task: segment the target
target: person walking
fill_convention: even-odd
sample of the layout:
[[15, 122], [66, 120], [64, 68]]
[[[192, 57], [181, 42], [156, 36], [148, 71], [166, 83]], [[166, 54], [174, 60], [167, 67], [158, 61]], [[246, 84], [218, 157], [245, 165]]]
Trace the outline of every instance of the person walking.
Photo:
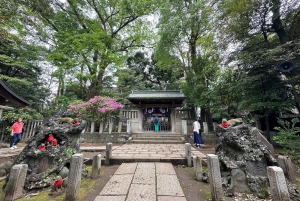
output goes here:
[[24, 124], [22, 121], [22, 118], [18, 118], [17, 122], [15, 122], [12, 126], [11, 132], [10, 149], [17, 149], [18, 147], [16, 146], [21, 139], [22, 139], [22, 135]]
[[159, 124], [160, 120], [157, 115], [155, 116], [153, 122], [154, 120], [154, 128], [155, 132], [158, 132], [159, 130]]
[[[201, 148], [201, 146], [200, 145], [202, 140], [201, 139], [200, 133], [199, 132], [201, 128], [200, 123], [199, 124], [200, 119], [198, 117], [193, 123], [192, 130], [193, 128], [194, 138], [194, 144], [196, 147], [197, 148]], [[203, 142], [202, 143], [203, 145]]]

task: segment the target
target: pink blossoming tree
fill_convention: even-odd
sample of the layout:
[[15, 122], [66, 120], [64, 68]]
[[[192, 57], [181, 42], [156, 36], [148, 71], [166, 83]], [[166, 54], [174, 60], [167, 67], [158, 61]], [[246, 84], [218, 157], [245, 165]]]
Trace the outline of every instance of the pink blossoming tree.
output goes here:
[[102, 121], [106, 119], [115, 117], [119, 115], [120, 111], [123, 107], [124, 106], [120, 103], [119, 103], [114, 99], [108, 97], [95, 96], [95, 97], [90, 99], [88, 102], [77, 104], [78, 105], [70, 104], [69, 107], [68, 112], [70, 112], [82, 119], [93, 121]]

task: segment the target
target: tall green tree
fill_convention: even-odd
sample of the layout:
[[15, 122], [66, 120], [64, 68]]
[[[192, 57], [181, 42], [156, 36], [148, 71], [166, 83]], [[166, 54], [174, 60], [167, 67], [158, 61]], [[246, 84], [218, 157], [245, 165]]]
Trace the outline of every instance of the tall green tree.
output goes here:
[[41, 36], [51, 44], [50, 49], [49, 61], [57, 67], [57, 71], [53, 74], [58, 80], [58, 89], [57, 96], [64, 94], [67, 81], [72, 80], [78, 83], [79, 91], [88, 91], [87, 96], [90, 97], [101, 94], [103, 87], [105, 75], [108, 68], [119, 66], [123, 64], [125, 53], [134, 48], [145, 46], [144, 42], [148, 40], [151, 30], [143, 23], [146, 21], [143, 17], [153, 12], [159, 2], [152, 0], [143, 1], [135, 0], [114, 0], [110, 1], [94, 0], [87, 0], [79, 1], [73, 0], [61, 1], [31, 0], [27, 1], [19, 0], [17, 2], [24, 6], [30, 15], [24, 18], [25, 23], [29, 22], [28, 26], [32, 27], [39, 32], [39, 36]]
[[168, 1], [161, 7], [160, 30], [160, 40], [158, 43], [156, 53], [156, 58], [159, 64], [164, 63], [171, 63], [174, 57], [181, 61], [184, 67], [183, 70], [185, 74], [185, 81], [182, 86], [185, 94], [189, 98], [186, 100], [195, 106], [201, 106], [202, 119], [208, 123], [211, 130], [212, 128], [212, 116], [210, 112], [210, 102], [209, 97], [205, 97], [204, 95], [206, 91], [210, 90], [210, 86], [216, 77], [216, 72], [219, 70], [218, 65], [219, 57], [216, 51], [216, 47], [214, 43], [214, 33], [212, 29], [213, 19], [212, 10], [213, 12], [213, 1], [199, 0], [186, 0], [182, 1], [176, 0], [174, 1]]
[[128, 58], [126, 67], [117, 70], [116, 76], [118, 77], [117, 86], [119, 94], [122, 96], [122, 100], [126, 103], [129, 104], [126, 99], [133, 89], [134, 90], [178, 90], [180, 86], [180, 80], [183, 76], [182, 68], [180, 68], [176, 65], [183, 65], [180, 61], [175, 62], [174, 59], [173, 68], [167, 68], [159, 67], [157, 63], [153, 57], [149, 58], [146, 57], [145, 53], [141, 52], [137, 52], [135, 55]]
[[34, 45], [20, 35], [16, 34], [17, 30], [23, 27], [16, 22], [21, 18], [19, 18], [16, 5], [11, 2], [1, 1], [0, 16], [0, 79], [3, 79], [12, 90], [25, 99], [33, 103], [33, 107], [40, 107], [46, 97], [49, 95], [49, 91], [46, 87], [44, 80], [40, 79], [42, 72], [39, 62], [43, 59], [44, 49], [39, 46]]
[[235, 53], [237, 61], [246, 69], [262, 67], [267, 71], [272, 66], [275, 70], [283, 61], [292, 61], [295, 65], [296, 68], [288, 73], [283, 73], [292, 87], [293, 96], [297, 102], [298, 107], [300, 110], [300, 95], [297, 89], [299, 86], [299, 77], [300, 73], [299, 69], [300, 63], [299, 44], [299, 34], [294, 34], [300, 30], [300, 14], [300, 6], [298, 1], [278, 0], [270, 0], [266, 1], [262, 0], [254, 1], [245, 0], [241, 1], [235, 0], [225, 0], [220, 3], [220, 7], [223, 12], [222, 18], [220, 18], [220, 24], [224, 25], [222, 30], [224, 34], [224, 41], [229, 42], [238, 42], [239, 45]]

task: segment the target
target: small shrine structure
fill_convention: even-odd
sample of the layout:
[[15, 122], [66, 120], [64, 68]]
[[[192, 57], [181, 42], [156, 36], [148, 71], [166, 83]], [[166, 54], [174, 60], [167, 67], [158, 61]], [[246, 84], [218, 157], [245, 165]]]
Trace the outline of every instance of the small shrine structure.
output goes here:
[[162, 132], [178, 133], [182, 133], [182, 120], [190, 120], [194, 119], [195, 113], [191, 110], [185, 109], [187, 110], [182, 109], [182, 103], [186, 97], [181, 91], [177, 90], [157, 90], [155, 91], [146, 90], [142, 91], [134, 91], [129, 95], [128, 100], [133, 103], [135, 109], [129, 110], [123, 110], [123, 117], [131, 119], [131, 133], [139, 133], [153, 131], [154, 129], [154, 124], [153, 120], [156, 115], [160, 118], [159, 131]]
[[24, 99], [11, 90], [5, 83], [4, 81], [0, 79], [0, 105], [4, 105], [9, 106], [14, 105], [23, 107], [27, 106], [31, 104], [30, 102]]

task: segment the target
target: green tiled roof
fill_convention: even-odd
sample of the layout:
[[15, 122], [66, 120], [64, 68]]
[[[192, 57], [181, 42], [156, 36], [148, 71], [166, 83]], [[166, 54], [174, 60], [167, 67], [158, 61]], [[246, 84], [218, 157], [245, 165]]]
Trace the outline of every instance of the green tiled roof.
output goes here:
[[132, 91], [128, 98], [129, 100], [132, 99], [169, 99], [185, 99], [185, 97], [183, 93], [181, 91], [177, 90], [159, 90], [153, 91], [149, 90], [145, 91], [147, 90], [143, 91]]

